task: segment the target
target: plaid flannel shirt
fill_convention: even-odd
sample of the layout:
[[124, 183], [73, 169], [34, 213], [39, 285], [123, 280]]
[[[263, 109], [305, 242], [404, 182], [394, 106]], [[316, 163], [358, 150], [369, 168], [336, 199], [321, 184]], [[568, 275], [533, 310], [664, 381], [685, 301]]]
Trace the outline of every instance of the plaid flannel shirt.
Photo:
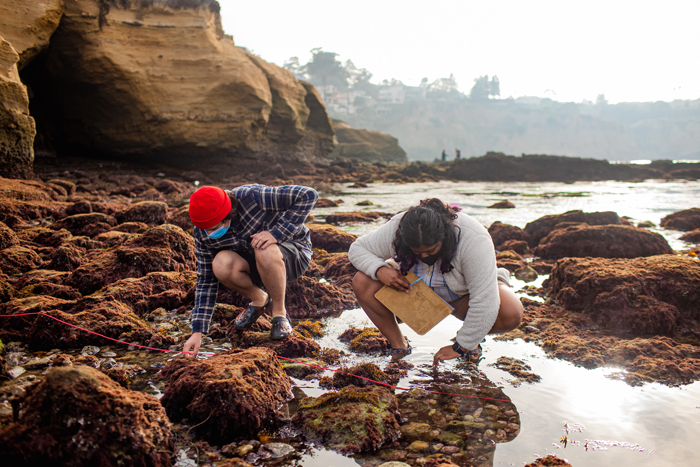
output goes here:
[[308, 258], [312, 256], [310, 230], [303, 224], [318, 198], [318, 193], [313, 189], [308, 187], [292, 185], [277, 187], [270, 187], [255, 184], [241, 186], [227, 192], [233, 193], [237, 201], [236, 215], [232, 221], [229, 230], [219, 239], [210, 239], [205, 230], [194, 227], [197, 268], [197, 280], [195, 292], [195, 304], [192, 314], [192, 332], [208, 332], [216, 301], [219, 283], [213, 272], [212, 263], [214, 258], [219, 251], [226, 250], [254, 252], [250, 242], [250, 235], [268, 230], [279, 243], [290, 242], [296, 245]]

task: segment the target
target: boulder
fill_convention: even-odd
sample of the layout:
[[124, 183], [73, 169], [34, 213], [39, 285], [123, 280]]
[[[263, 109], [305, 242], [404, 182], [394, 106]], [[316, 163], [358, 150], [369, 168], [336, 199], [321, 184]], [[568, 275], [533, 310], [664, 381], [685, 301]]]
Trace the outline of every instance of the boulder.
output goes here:
[[539, 245], [532, 250], [535, 255], [545, 259], [559, 259], [565, 257], [584, 257], [588, 256], [606, 258], [630, 258], [669, 254], [673, 251], [664, 237], [657, 233], [636, 227], [621, 225], [597, 225], [579, 224], [563, 228], [558, 228], [545, 237], [541, 239]]
[[57, 348], [73, 348], [88, 345], [102, 345], [106, 342], [102, 337], [68, 325], [78, 326], [111, 338], [144, 344], [152, 347], [165, 348], [175, 343], [174, 338], [163, 336], [137, 316], [127, 304], [116, 300], [106, 300], [100, 297], [86, 297], [75, 300], [66, 300], [44, 295], [37, 295], [24, 298], [16, 298], [0, 306], [1, 314], [10, 315], [41, 312], [63, 321], [64, 323], [40, 315], [0, 318], [0, 340], [25, 342], [35, 349], [47, 350]]
[[408, 163], [406, 153], [399, 145], [397, 138], [387, 134], [372, 130], [353, 128], [344, 122], [337, 120], [332, 120], [333, 128], [335, 132], [338, 143], [334, 151], [328, 157], [334, 159], [339, 157], [369, 161], [393, 162], [404, 163]]
[[346, 212], [333, 214], [326, 216], [326, 223], [335, 225], [343, 223], [366, 223], [373, 222], [380, 219], [385, 218], [385, 219], [391, 217], [392, 215], [388, 213], [367, 211], [357, 211], [353, 212]]
[[699, 228], [697, 229], [696, 229], [686, 233], [680, 237], [680, 239], [686, 242], [696, 244], [700, 244], [700, 228]]
[[168, 204], [158, 201], [142, 201], [131, 205], [114, 215], [118, 223], [133, 222], [140, 222], [152, 225], [159, 225], [165, 223], [168, 211]]
[[225, 444], [242, 437], [251, 438], [264, 428], [270, 428], [280, 421], [282, 414], [277, 411], [280, 406], [292, 397], [290, 381], [270, 349], [253, 348], [246, 350], [235, 350], [203, 360], [181, 358], [173, 360], [162, 370], [160, 378], [168, 384], [161, 401], [171, 419], [177, 423], [186, 417], [193, 431], [210, 443]]
[[312, 244], [315, 248], [319, 248], [331, 253], [338, 252], [347, 252], [351, 244], [357, 239], [356, 235], [348, 233], [334, 226], [326, 224], [320, 224], [310, 223], [306, 225], [310, 231]]
[[334, 285], [341, 287], [350, 286], [354, 276], [358, 271], [350, 261], [349, 261], [347, 253], [337, 253], [331, 255], [329, 260], [326, 262], [323, 275], [326, 279], [330, 279], [334, 281]]
[[668, 229], [672, 229], [684, 231], [690, 231], [696, 229], [700, 229], [700, 208], [692, 208], [672, 213], [661, 219], [661, 226]]
[[343, 310], [359, 307], [355, 294], [351, 291], [337, 286], [335, 284], [323, 283], [306, 276], [302, 276], [292, 282], [288, 283], [287, 288], [287, 309], [289, 317], [300, 318], [304, 318], [339, 313]]
[[309, 397], [300, 401], [297, 413], [293, 417], [292, 422], [299, 427], [308, 440], [321, 442], [327, 447], [348, 454], [364, 451], [373, 451], [399, 438], [401, 433], [398, 422], [400, 416], [396, 399], [387, 388], [376, 386], [365, 388], [359, 388], [348, 386], [337, 392], [327, 393], [317, 398]]
[[0, 177], [15, 178], [32, 178], [34, 154], [33, 144], [36, 131], [34, 119], [29, 115], [29, 100], [26, 87], [20, 80], [17, 64], [21, 59], [11, 44], [0, 35]]
[[567, 310], [583, 313], [600, 326], [611, 330], [639, 335], [644, 334], [671, 335], [680, 324], [692, 322], [700, 317], [697, 304], [700, 299], [700, 262], [690, 258], [671, 255], [661, 255], [642, 258], [627, 259], [571, 258], [560, 260], [552, 270], [549, 281], [549, 295], [556, 297], [557, 302]]
[[515, 208], [515, 205], [511, 202], [507, 200], [503, 200], [486, 207], [489, 209], [511, 209]]
[[9, 275], [17, 275], [39, 267], [41, 266], [43, 262], [41, 258], [34, 250], [21, 246], [13, 246], [0, 251], [0, 270]]
[[[297, 80], [291, 72], [266, 62], [236, 46], [232, 37], [223, 34], [218, 2], [207, 0], [167, 0], [106, 2], [95, 0], [76, 0], [67, 2], [61, 25], [51, 38], [51, 45], [44, 62], [24, 74], [35, 93], [38, 110], [47, 109], [46, 131], [41, 135], [55, 148], [65, 148], [88, 155], [134, 156], [165, 160], [195, 162], [217, 158], [226, 169], [239, 171], [251, 166], [261, 166], [273, 158], [284, 161], [325, 156], [334, 148], [333, 131], [321, 99], [313, 87]], [[158, 191], [138, 194], [141, 199], [158, 199]], [[236, 159], [238, 166], [233, 170], [230, 159]], [[210, 164], [210, 171], [219, 170]]]
[[77, 214], [66, 217], [51, 224], [50, 228], [54, 230], [66, 229], [74, 235], [93, 237], [109, 230], [117, 224], [116, 219], [112, 216], [97, 212], [90, 212], [92, 213]]
[[230, 326], [228, 330], [227, 335], [236, 348], [247, 349], [256, 347], [261, 348], [268, 348], [274, 351], [275, 354], [283, 357], [296, 359], [302, 357], [307, 357], [315, 354], [319, 352], [321, 348], [319, 344], [310, 338], [294, 333], [290, 336], [281, 340], [274, 340], [270, 339], [269, 329], [259, 333], [254, 330], [236, 331], [234, 327]]
[[125, 389], [96, 369], [80, 366], [50, 369], [42, 381], [27, 390], [27, 396], [22, 402], [17, 421], [0, 431], [0, 456], [3, 460], [3, 465], [10, 467], [32, 465], [109, 466], [136, 465], [146, 467], [163, 467], [171, 465], [171, 454], [175, 448], [171, 424], [158, 400], [150, 395]]
[[531, 247], [537, 246], [540, 242], [540, 240], [551, 233], [559, 224], [567, 222], [584, 223], [591, 225], [604, 225], [613, 224], [617, 225], [622, 223], [620, 217], [614, 212], [603, 212], [585, 213], [582, 211], [578, 210], [576, 211], [569, 211], [565, 213], [557, 215], [547, 215], [527, 224], [524, 230], [530, 236], [529, 243]]
[[358, 328], [352, 327], [343, 332], [338, 338], [338, 340], [348, 343], [352, 351], [363, 353], [368, 353], [387, 352], [391, 347], [390, 343], [376, 327]]
[[543, 457], [538, 458], [534, 461], [525, 465], [524, 467], [573, 467], [569, 462], [554, 455], [550, 455]]
[[95, 255], [92, 259], [75, 270], [65, 283], [79, 290], [85, 295], [89, 294], [109, 284], [125, 278], [137, 278], [142, 277], [151, 272], [174, 272], [195, 271], [194, 239], [175, 225], [165, 224], [150, 229], [115, 248]]
[[19, 56], [18, 69], [21, 70], [40, 53], [48, 48], [50, 38], [58, 26], [64, 10], [64, 0], [28, 1], [24, 0], [4, 0], [0, 6], [0, 30], [4, 39], [10, 43]]
[[10, 228], [4, 223], [0, 221], [0, 251], [10, 247], [17, 246], [20, 244], [20, 240]]
[[108, 300], [112, 299], [128, 304], [139, 316], [158, 308], [164, 308], [169, 311], [178, 308], [187, 302], [188, 293], [192, 291], [196, 282], [196, 273], [192, 271], [183, 272], [152, 272], [140, 278], [125, 278], [107, 285], [93, 295]]
[[518, 227], [496, 221], [488, 228], [488, 231], [491, 236], [496, 249], [502, 250], [508, 248], [502, 248], [501, 245], [510, 240], [525, 241], [529, 243], [531, 241], [530, 236], [528, 233]]

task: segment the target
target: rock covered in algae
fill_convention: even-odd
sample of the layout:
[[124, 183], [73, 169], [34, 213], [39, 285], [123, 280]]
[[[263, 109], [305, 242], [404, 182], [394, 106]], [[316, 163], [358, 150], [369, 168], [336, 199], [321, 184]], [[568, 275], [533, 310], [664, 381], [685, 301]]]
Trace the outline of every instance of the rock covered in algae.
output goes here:
[[[137, 316], [129, 306], [117, 300], [105, 300], [98, 297], [90, 296], [74, 300], [65, 300], [45, 295], [39, 295], [23, 298], [17, 298], [0, 305], [0, 314], [12, 315], [17, 314], [41, 312], [66, 322], [112, 338], [145, 344], [151, 346], [165, 348], [175, 343], [174, 339], [159, 333]], [[103, 338], [41, 315], [0, 318], [0, 338], [28, 343], [33, 349], [44, 349], [80, 347], [86, 345], [99, 345], [105, 342]]]
[[319, 248], [331, 253], [338, 252], [347, 252], [351, 244], [357, 239], [356, 235], [348, 233], [332, 225], [326, 224], [320, 224], [310, 223], [306, 225], [310, 231], [312, 244], [315, 248]]
[[538, 458], [533, 462], [527, 464], [523, 467], [572, 467], [569, 462], [554, 455], [549, 454], [545, 457]]
[[261, 430], [275, 425], [283, 416], [276, 410], [291, 397], [290, 381], [271, 349], [254, 348], [245, 350], [235, 350], [200, 361], [192, 359], [173, 360], [162, 371], [159, 379], [166, 380], [167, 386], [161, 401], [171, 419], [178, 422], [186, 418], [196, 432], [207, 441], [217, 444], [225, 444], [237, 438], [254, 436]]
[[171, 424], [163, 408], [155, 397], [135, 391], [126, 390], [97, 370], [84, 366], [51, 369], [40, 383], [28, 389], [26, 398], [22, 402], [18, 420], [0, 432], [0, 455], [5, 466], [48, 465], [83, 466], [112, 466], [135, 465], [146, 467], [171, 466], [170, 456], [174, 448]]
[[[230, 326], [228, 330], [227, 335], [235, 347], [243, 349], [247, 349], [255, 347], [263, 347], [271, 349], [278, 355], [282, 357], [291, 358], [305, 357], [316, 354], [321, 348], [319, 344], [310, 338], [294, 333], [285, 339], [279, 340], [274, 340], [270, 338], [269, 330], [260, 331], [252, 330], [236, 331], [234, 326]], [[261, 317], [254, 326], [258, 324], [264, 325], [268, 323]]]
[[566, 309], [588, 315], [601, 326], [616, 331], [637, 334], [652, 334], [669, 335], [674, 332], [677, 326], [700, 317], [700, 311], [697, 306], [700, 296], [700, 262], [690, 258], [671, 255], [661, 255], [645, 258], [625, 259], [568, 258], [558, 262], [550, 275], [549, 296], [555, 296], [558, 303]]
[[370, 211], [355, 211], [353, 212], [345, 212], [333, 214], [326, 217], [326, 223], [334, 225], [345, 223], [369, 223], [384, 218], [390, 218], [392, 214], [382, 212]]
[[700, 228], [700, 208], [692, 208], [690, 209], [682, 210], [665, 216], [661, 221], [661, 226], [668, 229], [672, 229], [684, 231], [690, 231]]
[[184, 271], [195, 271], [194, 240], [180, 228], [171, 224], [166, 224], [150, 229], [141, 235], [137, 235], [123, 244], [113, 249], [104, 251], [98, 254], [88, 262], [77, 268], [66, 281], [66, 285], [72, 286], [84, 294], [90, 294], [106, 285], [128, 277], [139, 278], [151, 272]]
[[387, 442], [392, 442], [400, 436], [398, 405], [395, 398], [387, 388], [377, 386], [362, 388], [348, 386], [337, 392], [328, 393], [316, 398], [306, 398], [301, 400], [297, 411], [292, 420], [302, 431], [308, 439], [322, 442], [325, 446], [347, 454], [363, 451], [374, 451]]
[[370, 380], [388, 384], [395, 385], [399, 379], [399, 375], [390, 375], [383, 371], [376, 365], [372, 363], [365, 363], [348, 368], [343, 367], [339, 368], [339, 372], [334, 372], [332, 377], [323, 377], [320, 381], [320, 386], [337, 389], [351, 385], [357, 387], [366, 387], [376, 384]]
[[381, 333], [376, 327], [357, 328], [353, 327], [343, 332], [338, 338], [341, 342], [346, 342], [350, 344], [350, 350], [362, 353], [385, 352], [390, 348], [390, 343]]
[[529, 243], [531, 247], [537, 246], [543, 238], [550, 234], [554, 230], [562, 223], [585, 223], [592, 226], [597, 225], [621, 224], [622, 222], [617, 213], [608, 211], [606, 212], [597, 212], [587, 213], [578, 210], [556, 215], [547, 215], [528, 223], [523, 230], [529, 235]]
[[558, 228], [542, 239], [538, 246], [534, 248], [533, 253], [544, 259], [557, 259], [565, 257], [578, 257], [629, 258], [644, 257], [665, 254], [671, 254], [673, 251], [666, 240], [660, 234], [636, 227], [624, 225], [606, 225], [592, 226], [585, 224], [578, 224], [563, 228]]

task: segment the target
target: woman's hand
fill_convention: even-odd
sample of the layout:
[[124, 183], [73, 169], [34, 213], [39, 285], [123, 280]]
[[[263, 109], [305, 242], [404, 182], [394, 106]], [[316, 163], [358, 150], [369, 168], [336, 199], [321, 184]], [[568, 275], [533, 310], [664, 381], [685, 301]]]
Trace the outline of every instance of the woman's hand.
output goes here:
[[407, 292], [411, 289], [410, 284], [406, 278], [398, 271], [389, 267], [381, 267], [376, 274], [378, 279], [385, 285], [395, 290], [402, 292]]
[[433, 365], [436, 366], [440, 363], [445, 361], [459, 357], [460, 355], [452, 349], [452, 345], [448, 345], [439, 349], [436, 353], [434, 357]]

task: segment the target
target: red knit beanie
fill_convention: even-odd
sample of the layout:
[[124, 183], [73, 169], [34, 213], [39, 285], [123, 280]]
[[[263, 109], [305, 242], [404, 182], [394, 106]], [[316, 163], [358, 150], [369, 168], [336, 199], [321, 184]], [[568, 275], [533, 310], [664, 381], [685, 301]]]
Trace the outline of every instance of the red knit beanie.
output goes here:
[[202, 229], [208, 229], [214, 226], [223, 220], [231, 212], [231, 202], [227, 194], [223, 189], [212, 186], [203, 186], [194, 192], [190, 197], [189, 212], [190, 217], [195, 226]]

